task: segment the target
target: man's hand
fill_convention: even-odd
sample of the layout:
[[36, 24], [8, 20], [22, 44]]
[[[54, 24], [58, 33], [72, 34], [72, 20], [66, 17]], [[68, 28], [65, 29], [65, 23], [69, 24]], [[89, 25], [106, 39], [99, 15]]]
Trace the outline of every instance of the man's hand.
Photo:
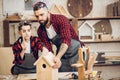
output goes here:
[[[60, 68], [61, 64], [61, 62], [60, 58], [56, 56], [56, 58], [55, 56], [53, 60], [55, 65], [51, 66], [55, 69], [56, 69]], [[47, 48], [43, 47], [42, 53], [45, 57], [48, 53], [49, 55], [49, 50]]]
[[68, 48], [68, 45], [64, 43], [62, 43], [60, 47], [59, 51], [57, 55], [54, 59], [55, 66], [54, 64], [53, 68], [60, 68], [61, 64], [62, 64], [60, 58], [61, 60], [61, 58], [64, 54]]
[[55, 65], [51, 67], [55, 68], [53, 69], [60, 68], [61, 64], [62, 64], [60, 58], [56, 57], [55, 56], [54, 61]]

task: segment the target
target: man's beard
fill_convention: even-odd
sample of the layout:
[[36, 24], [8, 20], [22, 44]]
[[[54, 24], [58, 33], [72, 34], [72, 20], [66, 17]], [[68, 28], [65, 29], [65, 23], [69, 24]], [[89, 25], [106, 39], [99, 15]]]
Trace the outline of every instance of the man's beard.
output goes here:
[[48, 22], [48, 17], [44, 22], [44, 23], [39, 22], [41, 26], [46, 26], [46, 25]]

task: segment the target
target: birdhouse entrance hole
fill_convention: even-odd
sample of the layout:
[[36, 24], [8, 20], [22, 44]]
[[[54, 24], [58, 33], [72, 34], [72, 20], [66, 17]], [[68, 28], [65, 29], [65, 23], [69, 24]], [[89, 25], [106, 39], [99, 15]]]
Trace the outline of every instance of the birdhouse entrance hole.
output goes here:
[[43, 64], [42, 67], [45, 68], [46, 68], [46, 64]]

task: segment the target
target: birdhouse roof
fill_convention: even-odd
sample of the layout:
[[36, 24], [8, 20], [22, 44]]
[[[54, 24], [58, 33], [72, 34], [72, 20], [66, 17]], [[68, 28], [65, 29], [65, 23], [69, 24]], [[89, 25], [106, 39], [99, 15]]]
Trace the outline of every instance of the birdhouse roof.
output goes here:
[[51, 66], [55, 65], [54, 64], [54, 61], [53, 60], [55, 56], [55, 55], [52, 54], [54, 53], [49, 52], [45, 55], [41, 55], [38, 60], [33, 64], [36, 65], [42, 60], [43, 60]]
[[43, 60], [42, 56], [42, 54], [34, 64], [35, 65], [39, 64], [37, 63], [41, 61], [42, 58]]
[[89, 28], [90, 27], [93, 31], [94, 30], [96, 29], [86, 21], [84, 22], [80, 25], [79, 29], [84, 28], [84, 25], [87, 24]]

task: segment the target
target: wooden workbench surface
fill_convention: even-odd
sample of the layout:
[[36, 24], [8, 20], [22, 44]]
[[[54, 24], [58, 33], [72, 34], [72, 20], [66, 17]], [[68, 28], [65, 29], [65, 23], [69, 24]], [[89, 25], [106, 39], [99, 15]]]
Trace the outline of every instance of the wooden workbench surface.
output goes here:
[[[36, 80], [36, 74], [21, 74], [17, 75], [12, 76], [14, 75], [0, 75], [0, 80]], [[68, 78], [70, 78], [72, 73], [79, 74], [76, 72], [60, 72], [58, 78], [59, 76], [59, 80], [68, 80], [68, 79]], [[94, 71], [93, 74], [96, 74], [96, 71]], [[72, 80], [74, 79], [70, 79], [69, 80]], [[76, 79], [75, 78], [75, 80], [76, 80]], [[86, 80], [87, 80], [87, 79], [86, 78]]]

